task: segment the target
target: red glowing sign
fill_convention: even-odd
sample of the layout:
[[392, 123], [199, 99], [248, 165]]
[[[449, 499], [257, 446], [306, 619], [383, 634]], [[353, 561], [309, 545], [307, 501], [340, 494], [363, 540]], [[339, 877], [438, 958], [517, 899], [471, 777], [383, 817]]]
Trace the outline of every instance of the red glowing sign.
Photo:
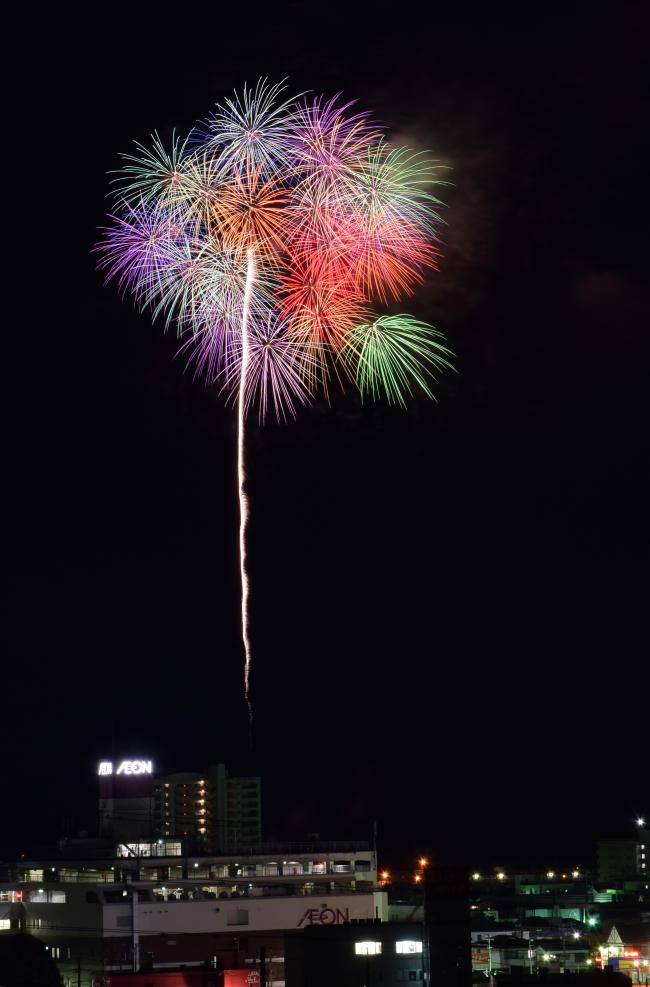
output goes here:
[[260, 972], [256, 970], [244, 969], [238, 970], [228, 970], [224, 971], [224, 987], [259, 987], [260, 983]]

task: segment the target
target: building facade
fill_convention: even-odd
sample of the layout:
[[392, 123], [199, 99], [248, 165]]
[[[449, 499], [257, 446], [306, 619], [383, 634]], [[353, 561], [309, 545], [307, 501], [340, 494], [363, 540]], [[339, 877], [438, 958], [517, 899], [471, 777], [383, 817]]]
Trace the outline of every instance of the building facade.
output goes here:
[[261, 779], [257, 777], [229, 777], [224, 764], [210, 765], [204, 772], [186, 772], [157, 777], [154, 782], [153, 833], [160, 836], [194, 837], [203, 845], [210, 848], [245, 847], [253, 848], [259, 846], [262, 840], [261, 797]]
[[361, 921], [339, 926], [312, 925], [300, 935], [290, 931], [286, 936], [286, 987], [346, 987], [352, 985], [399, 987], [406, 983], [423, 983], [425, 979], [425, 964], [426, 954], [423, 930], [421, 923], [383, 923], [377, 920]]
[[258, 970], [264, 958], [267, 987], [284, 987], [284, 935], [291, 930], [388, 919], [387, 894], [376, 889], [376, 858], [365, 844], [276, 845], [253, 855], [188, 856], [182, 840], [162, 839], [135, 844], [120, 844], [109, 857], [90, 859], [53, 858], [20, 862], [11, 869], [10, 880], [0, 885], [0, 936], [27, 931], [45, 942], [59, 966], [66, 987], [91, 987], [95, 978], [134, 970], [199, 969], [208, 966], [216, 970], [239, 968]]
[[153, 762], [150, 758], [138, 757], [115, 760], [106, 759], [99, 762], [97, 769], [99, 788], [99, 834], [106, 839], [130, 843], [153, 837], [192, 839], [203, 849], [213, 850], [238, 847], [255, 848], [262, 842], [261, 781], [260, 777], [230, 777], [224, 764], [210, 765], [205, 771], [155, 775]]
[[620, 839], [605, 839], [599, 841], [597, 846], [598, 862], [598, 880], [602, 883], [616, 882], [618, 880], [647, 878], [648, 874], [645, 843], [640, 840]]

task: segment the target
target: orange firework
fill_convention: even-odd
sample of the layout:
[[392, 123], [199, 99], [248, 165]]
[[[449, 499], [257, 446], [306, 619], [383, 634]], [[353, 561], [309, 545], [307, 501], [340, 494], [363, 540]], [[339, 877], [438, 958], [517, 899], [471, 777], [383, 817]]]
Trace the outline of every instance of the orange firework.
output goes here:
[[289, 190], [274, 178], [263, 178], [260, 168], [252, 168], [248, 162], [243, 172], [234, 172], [219, 189], [219, 194], [212, 207], [212, 221], [226, 247], [237, 252], [244, 252], [252, 248], [260, 255], [276, 262], [285, 248], [286, 232], [289, 220]]

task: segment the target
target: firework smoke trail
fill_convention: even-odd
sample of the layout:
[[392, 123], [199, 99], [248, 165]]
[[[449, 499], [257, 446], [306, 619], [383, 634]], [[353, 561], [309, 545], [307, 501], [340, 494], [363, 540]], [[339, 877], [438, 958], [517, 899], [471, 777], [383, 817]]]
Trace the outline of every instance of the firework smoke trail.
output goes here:
[[250, 694], [251, 650], [248, 629], [249, 582], [246, 568], [246, 530], [249, 513], [249, 504], [245, 489], [245, 433], [246, 383], [250, 352], [248, 325], [251, 292], [255, 274], [255, 261], [253, 248], [247, 250], [247, 272], [242, 315], [242, 349], [238, 403], [238, 482], [240, 517], [239, 540], [241, 588], [241, 624], [245, 658], [244, 674], [245, 696], [248, 709], [249, 725], [252, 726], [253, 709]]

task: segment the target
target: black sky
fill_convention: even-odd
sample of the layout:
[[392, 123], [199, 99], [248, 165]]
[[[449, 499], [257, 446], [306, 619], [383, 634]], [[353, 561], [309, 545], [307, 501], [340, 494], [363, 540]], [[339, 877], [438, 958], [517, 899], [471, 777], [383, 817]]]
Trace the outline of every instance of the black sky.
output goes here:
[[[15, 495], [6, 510], [6, 651], [1, 687], [4, 745], [0, 849], [46, 841], [69, 815], [75, 828], [92, 825], [94, 759], [111, 751], [148, 754], [166, 771], [218, 761], [262, 773], [269, 836], [367, 837], [374, 817], [387, 856], [458, 850], [472, 862], [502, 862], [532, 853], [544, 864], [587, 860], [599, 833], [627, 831], [635, 811], [650, 811], [648, 794], [647, 551], [647, 232], [638, 214], [648, 186], [642, 122], [648, 19], [642, 4], [319, 5], [296, 2], [271, 6], [153, 10], [138, 23], [130, 6], [97, 8], [92, 20], [58, 10], [17, 24], [9, 46], [15, 59], [12, 101], [20, 111], [6, 157], [12, 175], [6, 187], [13, 272], [5, 291], [6, 484]], [[406, 308], [445, 331], [460, 371], [439, 381], [437, 405], [417, 398], [405, 413], [344, 396], [303, 411], [295, 424], [250, 429], [252, 632], [255, 661], [255, 746], [249, 751], [239, 638], [234, 414], [175, 360], [176, 343], [101, 284], [90, 252], [104, 213], [109, 171], [135, 139], [187, 131], [223, 95], [260, 76], [289, 77], [292, 89], [345, 93], [450, 167], [444, 264]]]

